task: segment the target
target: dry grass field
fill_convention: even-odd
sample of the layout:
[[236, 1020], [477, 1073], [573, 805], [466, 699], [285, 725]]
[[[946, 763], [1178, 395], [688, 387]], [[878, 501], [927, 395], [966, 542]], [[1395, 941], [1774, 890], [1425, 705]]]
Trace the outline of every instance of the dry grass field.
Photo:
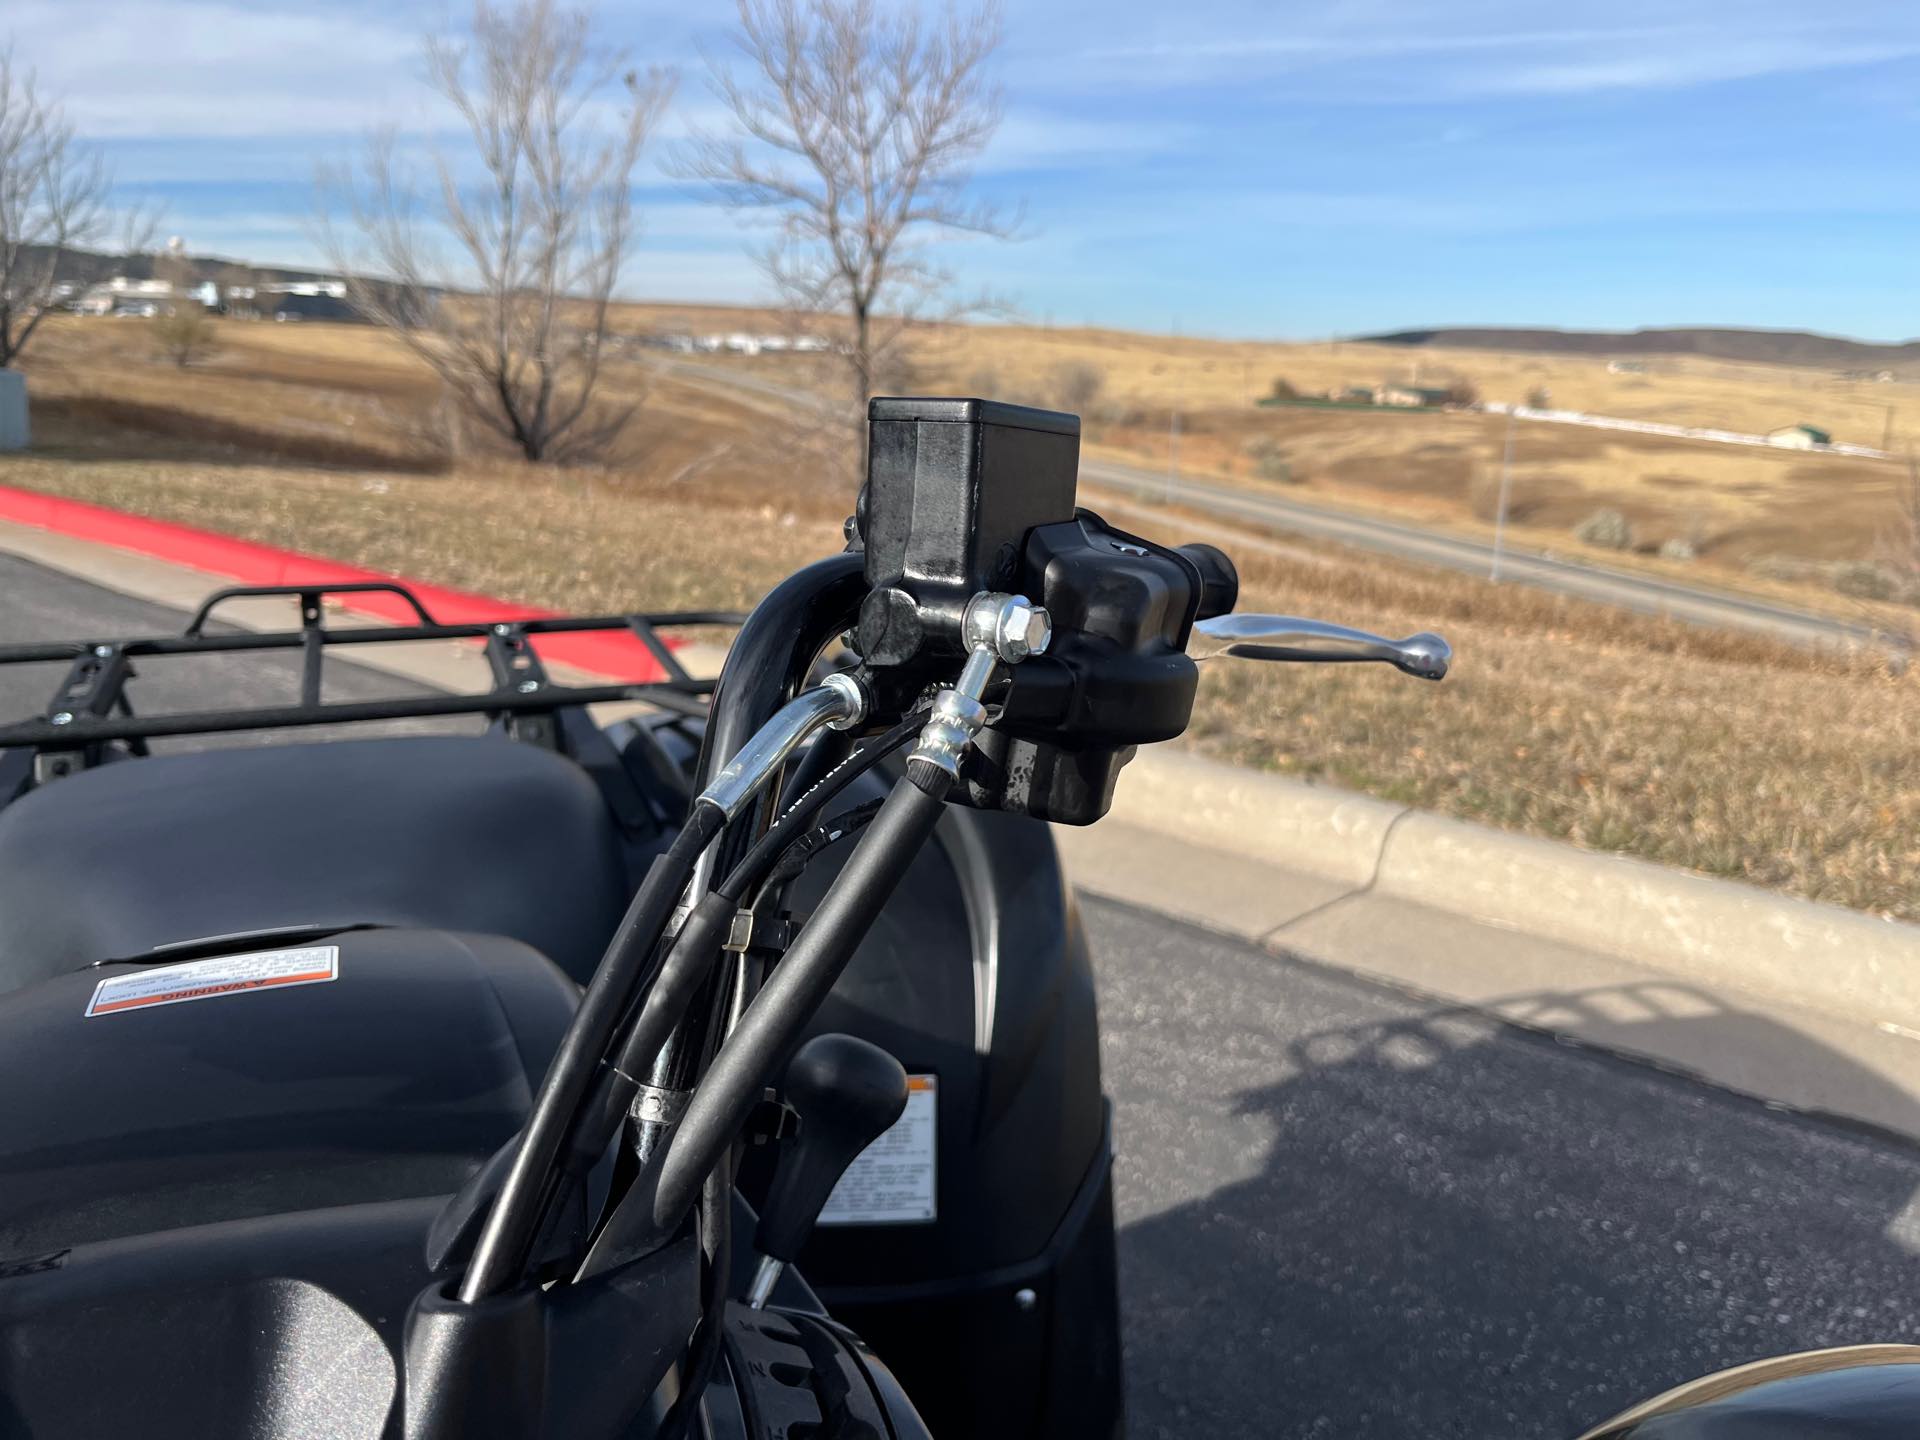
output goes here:
[[[1817, 655], [1357, 555], [1230, 538], [1243, 561], [1247, 607], [1313, 613], [1399, 634], [1434, 627], [1453, 639], [1461, 661], [1444, 687], [1421, 686], [1377, 667], [1223, 667], [1205, 681], [1192, 743], [1232, 759], [1365, 789], [1452, 813], [1916, 920], [1920, 906], [1920, 672], [1866, 656]], [[533, 470], [502, 459], [451, 420], [428, 373], [384, 336], [351, 327], [222, 324], [220, 354], [186, 372], [157, 361], [138, 322], [92, 321], [57, 326], [26, 365], [35, 398], [36, 449], [0, 459], [0, 482], [62, 493], [538, 604], [581, 609], [743, 604], [793, 565], [836, 547], [855, 481], [805, 458], [768, 402], [725, 399], [633, 364], [620, 367], [615, 389], [646, 400], [619, 453], [597, 469]], [[1116, 517], [1148, 533], [1220, 539], [1198, 518], [1159, 508]], [[1408, 417], [1421, 424], [1471, 424], [1473, 417]]]
[[[1906, 452], [1920, 442], [1920, 385], [1846, 379], [1828, 372], [1680, 357], [1653, 357], [1640, 373], [1609, 373], [1604, 358], [1354, 344], [1281, 345], [1020, 326], [949, 326], [913, 332], [900, 384], [928, 393], [975, 393], [1084, 411], [1090, 451], [1160, 469], [1170, 462], [1170, 420], [1178, 414], [1177, 462], [1182, 471], [1271, 486], [1311, 499], [1476, 532], [1491, 528], [1509, 427], [1504, 415], [1471, 412], [1340, 410], [1254, 404], [1281, 377], [1303, 394], [1388, 382], [1434, 384], [1465, 379], [1486, 401], [1521, 402], [1543, 387], [1555, 406], [1622, 418], [1757, 433], [1804, 421], [1829, 430], [1837, 440]], [[1524, 421], [1514, 424], [1509, 520], [1518, 543], [1579, 552], [1574, 527], [1600, 509], [1618, 510], [1631, 524], [1631, 548], [1599, 557], [1847, 612], [1878, 587], [1869, 566], [1911, 589], [1917, 558], [1908, 537], [1911, 472], [1905, 459], [1885, 461]], [[822, 390], [834, 380], [827, 359], [718, 356], [708, 362]], [[636, 329], [730, 330], [770, 323], [762, 313], [730, 324], [716, 313], [648, 306], [626, 320]], [[1658, 559], [1667, 542], [1684, 542], [1690, 558]]]

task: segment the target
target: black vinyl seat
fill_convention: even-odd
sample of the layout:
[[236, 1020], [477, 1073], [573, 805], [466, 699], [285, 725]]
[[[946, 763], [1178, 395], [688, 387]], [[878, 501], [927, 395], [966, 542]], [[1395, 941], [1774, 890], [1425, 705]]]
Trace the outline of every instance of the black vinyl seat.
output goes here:
[[411, 736], [165, 755], [104, 765], [45, 785], [0, 811], [0, 992], [97, 962], [195, 938], [290, 926], [374, 924], [500, 934], [534, 947], [576, 980], [586, 980], [625, 908], [627, 885], [622, 843], [596, 785], [578, 766], [548, 751], [495, 736]]

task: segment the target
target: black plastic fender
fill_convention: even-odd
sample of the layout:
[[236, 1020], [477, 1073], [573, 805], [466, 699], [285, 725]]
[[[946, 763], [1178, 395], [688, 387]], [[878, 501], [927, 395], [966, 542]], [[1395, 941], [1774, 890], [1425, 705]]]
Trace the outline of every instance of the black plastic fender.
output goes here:
[[1920, 1433], [1920, 1346], [1890, 1344], [1829, 1349], [1766, 1359], [1697, 1379], [1631, 1409], [1587, 1433], [1581, 1440], [1792, 1440], [1815, 1436], [1838, 1440], [1904, 1440]]

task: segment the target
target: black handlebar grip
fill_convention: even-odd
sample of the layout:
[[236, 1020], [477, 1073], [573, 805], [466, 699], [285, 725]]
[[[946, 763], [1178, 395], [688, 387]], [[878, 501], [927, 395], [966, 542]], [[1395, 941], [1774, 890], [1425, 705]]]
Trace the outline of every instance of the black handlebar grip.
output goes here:
[[793, 1057], [785, 1077], [784, 1096], [801, 1117], [800, 1133], [785, 1145], [757, 1227], [756, 1248], [763, 1254], [789, 1263], [796, 1257], [835, 1186], [854, 1158], [897, 1121], [907, 1105], [909, 1085], [900, 1061], [883, 1049], [850, 1035], [830, 1032], [810, 1039]]
[[1177, 547], [1179, 552], [1195, 563], [1202, 577], [1201, 600], [1195, 619], [1204, 620], [1231, 613], [1238, 599], [1239, 579], [1234, 563], [1222, 550], [1209, 544], [1193, 543]]

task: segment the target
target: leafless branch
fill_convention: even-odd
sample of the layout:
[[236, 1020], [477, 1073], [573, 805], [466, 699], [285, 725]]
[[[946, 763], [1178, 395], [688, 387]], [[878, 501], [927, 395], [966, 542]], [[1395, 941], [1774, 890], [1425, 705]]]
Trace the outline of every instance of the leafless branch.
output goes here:
[[58, 103], [41, 95], [32, 73], [17, 63], [11, 50], [0, 50], [0, 368], [10, 367], [33, 336], [52, 305], [62, 257], [68, 249], [94, 243], [109, 226], [107, 201], [112, 180], [98, 152], [80, 142]]
[[931, 259], [926, 242], [943, 234], [970, 233], [1005, 238], [1014, 231], [1013, 219], [966, 196], [971, 168], [1001, 119], [1001, 98], [986, 69], [1002, 33], [998, 0], [929, 23], [914, 10], [881, 12], [873, 0], [740, 0], [735, 41], [746, 71], [739, 75], [716, 60], [710, 65], [715, 90], [733, 117], [733, 134], [698, 134], [672, 161], [676, 173], [710, 183], [728, 204], [778, 216], [776, 237], [757, 258], [789, 305], [808, 312], [844, 314], [852, 323], [847, 355], [861, 406], [896, 361], [896, 348], [910, 323], [965, 314], [974, 306], [954, 298], [953, 277]]
[[[333, 265], [349, 278], [350, 299], [363, 314], [389, 328], [430, 365], [469, 413], [532, 460], [578, 460], [606, 447], [633, 409], [596, 403], [612, 299], [634, 237], [631, 173], [672, 88], [668, 75], [629, 69], [624, 56], [595, 45], [587, 14], [544, 0], [507, 4], [476, 0], [468, 38], [429, 37], [424, 47], [428, 81], [458, 114], [465, 130], [461, 147], [427, 147], [423, 166], [410, 165], [391, 132], [374, 137], [356, 168], [322, 174], [322, 193], [344, 212], [347, 237], [329, 220], [321, 235]], [[601, 97], [617, 86], [623, 94], [623, 112], [609, 122]], [[443, 236], [455, 258], [449, 262], [436, 243]]]

